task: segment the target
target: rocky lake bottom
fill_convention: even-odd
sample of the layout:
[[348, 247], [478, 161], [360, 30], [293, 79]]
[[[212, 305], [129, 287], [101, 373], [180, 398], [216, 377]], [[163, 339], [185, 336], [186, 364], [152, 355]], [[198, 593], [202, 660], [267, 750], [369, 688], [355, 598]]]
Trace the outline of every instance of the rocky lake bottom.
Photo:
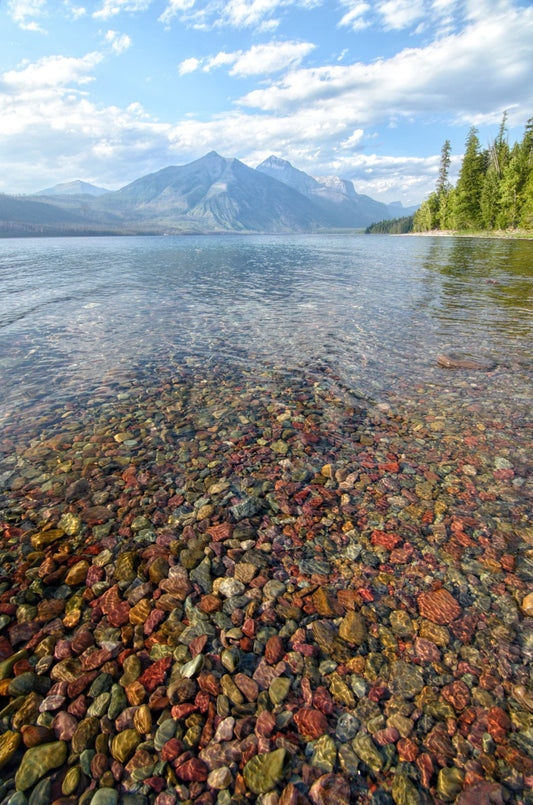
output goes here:
[[5, 239], [0, 249], [0, 805], [527, 805], [533, 805], [533, 549], [531, 447], [531, 243], [471, 239], [334, 236]]
[[[146, 365], [119, 379], [110, 374], [96, 393], [38, 403], [5, 421], [1, 431], [0, 654], [0, 802], [4, 805], [173, 805], [180, 802], [201, 805], [340, 805], [496, 805], [533, 803], [533, 541], [528, 406], [521, 387], [510, 405], [517, 369], [433, 366], [438, 382], [401, 383], [378, 403], [353, 395], [327, 370], [322, 377], [249, 371], [223, 362], [206, 366], [199, 360], [172, 369]], [[500, 388], [499, 396], [485, 397], [488, 386]]]

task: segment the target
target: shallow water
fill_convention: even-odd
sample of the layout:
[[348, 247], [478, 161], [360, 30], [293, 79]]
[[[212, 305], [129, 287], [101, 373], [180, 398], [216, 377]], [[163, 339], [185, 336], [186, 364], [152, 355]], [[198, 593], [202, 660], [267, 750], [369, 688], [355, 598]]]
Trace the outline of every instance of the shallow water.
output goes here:
[[68, 398], [97, 389], [111, 372], [117, 380], [134, 366], [166, 367], [192, 361], [229, 364], [259, 373], [274, 367], [288, 374], [332, 372], [352, 390], [378, 398], [402, 379], [411, 382], [431, 379], [438, 385], [449, 382], [446, 373], [434, 371], [437, 356], [452, 349], [480, 357], [494, 357], [504, 368], [513, 365], [514, 389], [522, 372], [529, 369], [532, 323], [531, 279], [533, 270], [533, 246], [526, 242], [350, 236], [312, 237], [225, 237], [60, 239], [1, 240], [0, 244], [0, 365], [3, 379], [0, 401], [0, 416], [50, 396]]
[[[181, 702], [171, 710], [123, 682], [121, 658], [134, 649], [146, 678], [163, 672], [160, 696], [195, 653], [182, 636], [197, 628], [195, 645], [215, 688], [226, 669], [254, 677], [276, 721], [276, 738], [259, 734], [258, 746], [238, 745], [238, 753], [289, 750], [291, 781], [315, 803], [333, 789], [340, 803], [533, 803], [533, 554], [531, 444], [532, 243], [376, 236], [220, 237], [0, 240], [0, 527], [0, 655], [30, 646], [14, 673], [23, 677], [39, 667], [35, 691], [61, 677], [61, 659], [79, 642], [82, 667], [98, 668], [98, 686], [125, 687], [129, 704], [146, 706], [155, 725], [142, 745], [158, 761], [153, 742], [156, 726], [181, 721]], [[76, 796], [104, 785], [139, 794], [151, 805], [164, 787], [166, 802], [254, 802], [252, 772], [231, 762], [221, 795], [163, 763], [151, 782], [103, 754], [94, 769], [82, 765]], [[83, 709], [63, 685], [24, 723], [17, 681], [5, 680], [0, 692], [0, 763], [5, 763], [0, 798], [35, 784], [25, 755], [12, 736], [26, 722], [51, 727], [67, 706], [81, 719]], [[241, 724], [258, 716], [255, 704], [212, 695], [209, 716], [193, 714], [208, 736], [223, 715]], [[286, 701], [268, 700], [271, 671], [261, 658], [270, 652], [291, 692]], [[190, 745], [203, 775], [218, 763], [219, 741]], [[135, 734], [132, 711], [124, 721], [105, 714], [99, 730]], [[486, 367], [441, 368], [438, 357], [457, 353]], [[69, 786], [65, 766], [47, 777], [56, 797]], [[86, 745], [67, 737], [73, 765], [92, 736]], [[288, 771], [272, 784], [279, 794], [289, 780]], [[85, 704], [101, 707], [91, 686]], [[240, 592], [222, 593], [222, 579]], [[143, 615], [128, 616], [140, 603]]]

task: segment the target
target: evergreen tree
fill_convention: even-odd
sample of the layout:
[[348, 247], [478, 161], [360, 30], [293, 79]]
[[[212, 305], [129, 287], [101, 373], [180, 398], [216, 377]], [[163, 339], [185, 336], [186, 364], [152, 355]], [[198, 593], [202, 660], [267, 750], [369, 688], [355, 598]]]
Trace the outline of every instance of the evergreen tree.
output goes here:
[[533, 118], [530, 118], [527, 122], [521, 146], [523, 169], [522, 183], [519, 192], [520, 218], [519, 223], [523, 226], [529, 227], [533, 226]]
[[526, 227], [533, 228], [533, 117], [528, 120], [522, 141], [510, 148], [507, 135], [507, 113], [504, 113], [498, 135], [485, 151], [481, 151], [476, 129], [472, 128], [468, 135], [458, 181], [455, 188], [448, 183], [448, 172], [450, 164], [450, 144], [447, 139], [442, 148], [436, 189], [423, 203], [414, 215], [414, 231], [430, 231], [437, 228], [465, 230]]
[[504, 169], [500, 186], [499, 211], [497, 219], [497, 224], [500, 229], [513, 228], [518, 226], [520, 219], [520, 206], [519, 199], [522, 171], [522, 162], [519, 143], [516, 143], [513, 147], [507, 164]]
[[493, 143], [489, 145], [488, 156], [488, 163], [483, 183], [480, 199], [482, 226], [487, 229], [494, 229], [500, 212], [500, 198], [502, 177], [509, 160], [509, 147], [507, 139], [506, 128], [507, 112], [503, 116], [498, 135]]
[[479, 151], [479, 141], [476, 128], [472, 127], [468, 135], [465, 146], [465, 152], [456, 188], [455, 227], [460, 230], [469, 230], [480, 228], [482, 223], [480, 202], [486, 157]]
[[449, 140], [446, 140], [442, 147], [440, 164], [436, 190], [437, 194], [439, 197], [444, 193], [448, 191], [450, 186], [448, 179], [449, 168], [451, 163], [451, 159], [450, 155], [451, 151], [451, 146]]
[[431, 231], [439, 226], [437, 218], [439, 209], [439, 202], [437, 194], [434, 191], [421, 205], [415, 213], [413, 227], [414, 231], [422, 232], [423, 231]]
[[442, 148], [436, 191], [438, 202], [438, 208], [436, 214], [436, 226], [440, 229], [447, 229], [447, 219], [448, 197], [451, 187], [448, 179], [449, 169], [451, 162], [451, 146], [449, 140], [446, 140]]

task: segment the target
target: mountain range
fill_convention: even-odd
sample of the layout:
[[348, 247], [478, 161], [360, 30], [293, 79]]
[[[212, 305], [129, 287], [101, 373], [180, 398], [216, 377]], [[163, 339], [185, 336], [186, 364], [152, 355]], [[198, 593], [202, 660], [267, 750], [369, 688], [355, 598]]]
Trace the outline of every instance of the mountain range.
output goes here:
[[200, 159], [182, 166], [172, 166], [142, 177], [116, 191], [109, 191], [81, 181], [63, 183], [28, 196], [0, 195], [0, 235], [117, 234], [170, 234], [239, 232], [262, 233], [314, 232], [363, 228], [374, 222], [409, 214], [417, 208], [405, 208], [400, 204], [386, 205], [356, 192], [352, 182], [338, 177], [313, 177], [297, 169], [285, 160], [272, 156], [253, 169], [236, 159], [226, 159], [212, 151]]

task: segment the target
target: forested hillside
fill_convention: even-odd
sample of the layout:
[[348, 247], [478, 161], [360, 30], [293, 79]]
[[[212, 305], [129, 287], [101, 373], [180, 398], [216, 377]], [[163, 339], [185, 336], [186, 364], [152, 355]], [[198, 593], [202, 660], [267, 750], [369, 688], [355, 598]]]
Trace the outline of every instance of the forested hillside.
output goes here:
[[366, 234], [405, 234], [413, 231], [413, 215], [394, 219], [381, 221], [371, 224], [365, 231]]
[[471, 129], [466, 140], [465, 151], [457, 183], [454, 188], [448, 181], [448, 172], [450, 164], [450, 144], [448, 140], [443, 145], [438, 179], [435, 191], [425, 200], [414, 216], [414, 231], [447, 230], [470, 231], [525, 228], [533, 230], [533, 117], [528, 120], [522, 140], [510, 146], [508, 141], [506, 125], [506, 115], [504, 115], [497, 138], [485, 149], [481, 149], [476, 128]]

